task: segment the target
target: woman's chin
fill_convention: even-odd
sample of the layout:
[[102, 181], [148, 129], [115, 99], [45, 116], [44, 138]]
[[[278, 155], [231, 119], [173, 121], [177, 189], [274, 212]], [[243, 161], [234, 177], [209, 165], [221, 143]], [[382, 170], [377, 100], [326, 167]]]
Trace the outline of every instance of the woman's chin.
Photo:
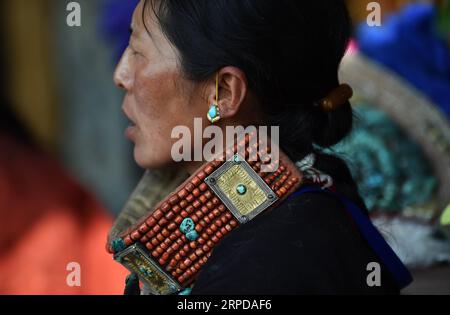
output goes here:
[[164, 168], [172, 164], [173, 162], [172, 160], [168, 160], [161, 156], [155, 156], [155, 153], [159, 152], [152, 150], [149, 154], [148, 150], [144, 150], [140, 148], [140, 147], [136, 145], [134, 151], [134, 159], [138, 166], [144, 169], [155, 170]]
[[134, 159], [138, 166], [144, 169], [149, 169], [152, 164], [149, 158], [144, 154], [143, 154], [142, 150], [139, 149], [138, 146], [135, 146], [134, 151]]

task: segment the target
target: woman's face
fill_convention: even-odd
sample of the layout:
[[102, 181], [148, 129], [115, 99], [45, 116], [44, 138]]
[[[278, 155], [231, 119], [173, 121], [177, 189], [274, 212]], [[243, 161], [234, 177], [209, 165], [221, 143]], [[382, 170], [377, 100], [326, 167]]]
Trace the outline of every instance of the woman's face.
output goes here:
[[208, 97], [201, 97], [200, 84], [192, 82], [183, 78], [179, 65], [179, 57], [176, 51], [165, 37], [150, 10], [146, 10], [145, 15], [147, 31], [142, 20], [143, 6], [142, 0], [134, 11], [132, 23], [132, 33], [129, 45], [123, 55], [114, 75], [115, 83], [126, 92], [123, 104], [123, 110], [131, 123], [126, 131], [126, 135], [135, 145], [134, 153], [136, 162], [143, 168], [152, 169], [164, 167], [172, 164], [171, 151], [172, 145], [177, 139], [171, 140], [172, 129], [176, 126], [186, 126], [193, 130], [194, 117], [203, 117], [207, 111], [209, 101]]

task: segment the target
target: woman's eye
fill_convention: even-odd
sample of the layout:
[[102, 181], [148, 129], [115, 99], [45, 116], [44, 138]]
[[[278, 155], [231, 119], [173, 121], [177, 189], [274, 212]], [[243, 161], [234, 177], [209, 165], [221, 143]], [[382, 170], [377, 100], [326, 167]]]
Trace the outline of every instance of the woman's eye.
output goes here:
[[141, 54], [139, 52], [135, 50], [130, 46], [128, 46], [129, 50], [130, 50], [132, 55], [135, 56]]

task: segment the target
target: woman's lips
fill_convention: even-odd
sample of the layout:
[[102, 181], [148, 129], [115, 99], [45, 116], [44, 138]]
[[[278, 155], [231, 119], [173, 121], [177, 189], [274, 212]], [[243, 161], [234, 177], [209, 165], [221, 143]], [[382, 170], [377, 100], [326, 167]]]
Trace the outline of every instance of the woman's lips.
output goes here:
[[126, 128], [125, 133], [125, 137], [128, 139], [132, 141], [135, 139], [135, 135], [137, 130], [137, 127], [134, 125], [130, 125]]
[[137, 131], [137, 127], [135, 122], [133, 120], [127, 113], [124, 107], [123, 109], [124, 115], [128, 118], [129, 122], [129, 124], [125, 131], [125, 135], [127, 139], [133, 140], [136, 132]]

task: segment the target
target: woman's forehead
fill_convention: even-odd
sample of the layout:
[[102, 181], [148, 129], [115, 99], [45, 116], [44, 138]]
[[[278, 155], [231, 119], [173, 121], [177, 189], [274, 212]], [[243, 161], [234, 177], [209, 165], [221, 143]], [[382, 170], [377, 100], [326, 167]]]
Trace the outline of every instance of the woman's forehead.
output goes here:
[[143, 13], [143, 1], [140, 1], [138, 5], [136, 7], [133, 14], [131, 24], [131, 29], [135, 32], [141, 32], [143, 28], [144, 30], [143, 16], [142, 11]]
[[145, 6], [146, 1], [141, 1], [135, 9], [131, 23], [132, 37], [136, 42], [148, 47], [155, 47], [161, 56], [164, 56], [167, 61], [169, 59], [177, 61], [178, 57], [177, 51], [164, 34], [157, 20], [157, 18], [150, 6], [152, 5], [149, 0]]
[[143, 1], [140, 1], [135, 10], [133, 14], [131, 25], [131, 29], [132, 29], [136, 36], [141, 36], [147, 34], [153, 39], [163, 37], [159, 29], [155, 15], [151, 9], [149, 9], [149, 5], [143, 5], [147, 2]]

